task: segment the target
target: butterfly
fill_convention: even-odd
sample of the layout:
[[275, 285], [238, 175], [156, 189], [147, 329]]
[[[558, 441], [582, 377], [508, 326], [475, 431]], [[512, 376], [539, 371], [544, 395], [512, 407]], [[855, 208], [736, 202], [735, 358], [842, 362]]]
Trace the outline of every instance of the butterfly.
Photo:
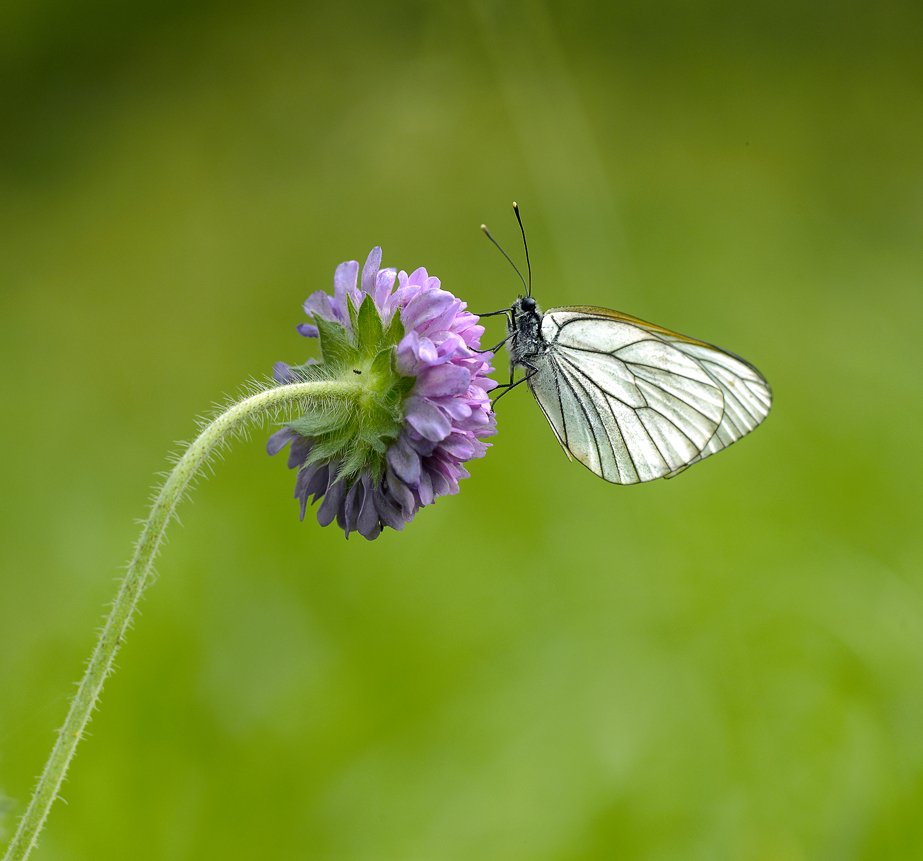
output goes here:
[[[512, 204], [522, 233], [529, 275], [529, 284], [483, 224], [482, 230], [518, 272], [527, 291], [508, 308], [494, 313], [507, 316], [507, 336], [498, 347], [506, 343], [510, 359], [510, 381], [498, 399], [523, 382], [528, 386], [565, 453], [608, 482], [634, 484], [674, 476], [707, 457], [728, 447], [758, 426], [770, 412], [772, 395], [768, 382], [752, 364], [727, 350], [614, 310], [591, 306], [563, 306], [542, 312], [531, 294], [531, 266], [518, 204]], [[514, 382], [517, 368], [524, 374]]]

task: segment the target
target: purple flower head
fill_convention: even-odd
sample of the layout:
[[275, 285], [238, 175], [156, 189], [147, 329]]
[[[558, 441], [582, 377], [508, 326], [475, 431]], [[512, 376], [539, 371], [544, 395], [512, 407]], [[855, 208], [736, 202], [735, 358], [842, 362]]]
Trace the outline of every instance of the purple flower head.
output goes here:
[[312, 322], [297, 326], [303, 336], [320, 339], [324, 360], [295, 367], [279, 362], [273, 370], [277, 383], [290, 383], [312, 378], [360, 380], [369, 387], [356, 404], [335, 405], [319, 416], [309, 414], [287, 424], [269, 439], [266, 450], [273, 455], [289, 445], [288, 466], [299, 470], [294, 491], [304, 517], [308, 501], [321, 501], [316, 519], [325, 526], [336, 520], [347, 536], [355, 530], [371, 541], [387, 526], [399, 530], [436, 497], [458, 492], [458, 481], [468, 476], [464, 462], [484, 455], [489, 444], [483, 440], [496, 432], [488, 392], [497, 385], [490, 377], [492, 352], [477, 353], [483, 331], [479, 318], [422, 267], [410, 273], [380, 268], [381, 248], [374, 247], [363, 266], [360, 279], [358, 261], [342, 262], [335, 272], [333, 295], [322, 291], [312, 294], [303, 305]]

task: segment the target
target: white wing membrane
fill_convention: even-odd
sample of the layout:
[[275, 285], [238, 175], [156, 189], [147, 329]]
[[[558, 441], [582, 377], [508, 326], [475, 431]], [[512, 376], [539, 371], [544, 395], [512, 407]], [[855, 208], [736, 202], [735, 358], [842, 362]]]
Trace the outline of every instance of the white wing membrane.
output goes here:
[[755, 369], [743, 360], [722, 351], [700, 345], [687, 343], [678, 345], [679, 349], [697, 360], [722, 391], [725, 407], [723, 416], [715, 434], [703, 449], [699, 456], [690, 461], [687, 466], [723, 449], [756, 428], [768, 415], [771, 405], [771, 392], [767, 383]]
[[693, 463], [730, 445], [757, 426], [767, 416], [772, 399], [767, 383], [754, 368], [742, 360], [715, 347], [603, 309], [551, 309], [542, 317], [542, 332], [548, 351], [532, 361], [528, 384], [560, 442], [568, 454], [608, 481], [626, 485], [674, 475]]

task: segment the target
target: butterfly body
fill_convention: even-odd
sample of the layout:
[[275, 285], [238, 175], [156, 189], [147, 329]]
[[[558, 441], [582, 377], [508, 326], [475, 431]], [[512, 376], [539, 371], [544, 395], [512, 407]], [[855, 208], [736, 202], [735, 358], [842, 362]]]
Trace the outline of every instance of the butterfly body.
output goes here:
[[542, 323], [542, 314], [535, 301], [530, 297], [519, 297], [510, 309], [507, 326], [508, 334], [508, 349], [511, 373], [518, 367], [522, 367], [527, 373], [530, 368], [529, 360], [544, 355], [548, 348], [541, 331]]
[[621, 484], [633, 484], [676, 475], [694, 463], [730, 445], [756, 427], [768, 414], [772, 400], [769, 385], [754, 367], [739, 357], [712, 345], [616, 311], [590, 306], [555, 307], [542, 314], [532, 296], [519, 297], [508, 311], [508, 346], [512, 373], [518, 368], [565, 452], [605, 480]]

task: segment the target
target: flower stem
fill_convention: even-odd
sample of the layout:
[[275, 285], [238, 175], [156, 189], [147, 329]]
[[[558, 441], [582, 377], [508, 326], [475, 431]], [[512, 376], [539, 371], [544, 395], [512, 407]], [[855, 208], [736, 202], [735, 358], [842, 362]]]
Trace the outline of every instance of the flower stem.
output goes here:
[[184, 492], [215, 451], [250, 424], [298, 403], [353, 397], [362, 391], [361, 385], [347, 380], [301, 382], [269, 388], [236, 402], [206, 426], [185, 451], [169, 474], [153, 503], [119, 590], [86, 668], [63, 725], [30, 801], [4, 857], [4, 861], [24, 861], [34, 848], [103, 688], [144, 591], [150, 580], [154, 562], [168, 525]]

